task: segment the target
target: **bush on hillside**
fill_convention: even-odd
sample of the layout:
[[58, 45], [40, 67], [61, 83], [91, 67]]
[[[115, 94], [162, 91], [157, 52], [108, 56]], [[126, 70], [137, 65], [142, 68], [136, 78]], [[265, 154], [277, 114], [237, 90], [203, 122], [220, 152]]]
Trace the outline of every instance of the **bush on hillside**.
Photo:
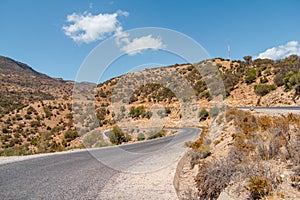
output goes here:
[[133, 107], [131, 107], [129, 115], [131, 115], [129, 116], [135, 119], [142, 118], [146, 118], [151, 119], [149, 118], [153, 115], [152, 114], [150, 111], [146, 111], [145, 107], [142, 104], [141, 106]]
[[141, 141], [145, 140], [145, 135], [143, 133], [139, 133], [137, 137], [138, 142], [139, 141]]
[[259, 85], [255, 85], [254, 88], [254, 92], [259, 96], [264, 96], [270, 92], [271, 91], [276, 89], [276, 86], [272, 84], [273, 85], [263, 84], [257, 84]]
[[127, 142], [131, 139], [129, 135], [128, 134], [123, 132], [118, 126], [114, 126], [109, 136], [109, 138], [111, 142], [112, 143], [118, 145], [124, 143], [122, 142]]
[[288, 72], [285, 76], [283, 80], [284, 85], [286, 90], [290, 90], [295, 87], [295, 86], [300, 84], [300, 70], [296, 73], [292, 72]]
[[148, 140], [153, 139], [165, 136], [166, 132], [165, 130], [160, 130], [160, 131], [152, 133], [151, 133], [147, 139], [150, 139]]
[[257, 73], [256, 69], [253, 69], [249, 71], [248, 72], [246, 76], [246, 83], [249, 84], [253, 83], [256, 79]]
[[202, 109], [199, 114], [200, 121], [204, 121], [209, 117], [209, 113], [206, 109]]
[[79, 138], [79, 135], [77, 131], [75, 130], [67, 130], [65, 133], [64, 138], [65, 138], [67, 142], [69, 142], [77, 138], [78, 136]]

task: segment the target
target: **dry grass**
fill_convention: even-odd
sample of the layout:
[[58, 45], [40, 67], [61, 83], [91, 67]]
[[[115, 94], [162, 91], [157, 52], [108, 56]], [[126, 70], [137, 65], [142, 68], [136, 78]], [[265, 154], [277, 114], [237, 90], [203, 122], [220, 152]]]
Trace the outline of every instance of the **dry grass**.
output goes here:
[[[217, 155], [212, 155], [215, 159], [205, 158], [201, 158], [193, 163], [199, 163], [199, 172], [196, 179], [199, 192], [198, 194], [201, 199], [216, 199], [225, 188], [235, 184], [239, 185], [239, 190], [235, 191], [236, 196], [245, 195], [250, 199], [261, 199], [266, 197], [283, 196], [289, 194], [289, 189], [294, 188], [300, 193], [300, 186], [299, 182], [300, 176], [300, 145], [299, 124], [300, 116], [293, 114], [278, 116], [262, 116], [252, 114], [249, 112], [242, 111], [235, 109], [229, 109], [226, 115], [227, 124], [234, 124], [234, 132], [229, 133], [232, 137], [230, 143], [230, 147], [228, 153]], [[196, 150], [203, 145], [206, 137], [202, 136], [190, 146]], [[287, 180], [282, 179], [282, 173], [288, 173], [291, 178]], [[287, 185], [284, 191], [281, 187], [281, 185]], [[220, 139], [219, 143], [226, 142]]]

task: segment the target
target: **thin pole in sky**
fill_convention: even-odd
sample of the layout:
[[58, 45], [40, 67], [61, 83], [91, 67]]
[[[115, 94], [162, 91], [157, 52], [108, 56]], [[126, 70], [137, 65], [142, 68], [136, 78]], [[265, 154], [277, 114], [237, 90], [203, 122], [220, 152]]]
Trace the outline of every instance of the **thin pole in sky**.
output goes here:
[[228, 58], [230, 60], [231, 60], [230, 49], [230, 41], [228, 40], [227, 44]]

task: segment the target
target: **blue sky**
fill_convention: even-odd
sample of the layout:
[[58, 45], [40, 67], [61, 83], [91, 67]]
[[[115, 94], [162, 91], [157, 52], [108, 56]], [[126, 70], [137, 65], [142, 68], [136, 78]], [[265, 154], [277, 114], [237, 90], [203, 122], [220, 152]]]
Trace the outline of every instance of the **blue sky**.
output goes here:
[[[203, 46], [211, 57], [222, 57], [227, 58], [227, 43], [230, 42], [232, 59], [242, 59], [243, 56], [248, 55], [278, 59], [292, 53], [300, 54], [300, 48], [298, 43], [300, 39], [300, 0], [253, 0], [249, 1], [233, 0], [220, 1], [214, 0], [182, 0], [174, 1], [142, 0], [90, 0], [46, 0], [42, 1], [34, 0], [0, 0], [0, 54], [28, 64], [36, 70], [54, 77], [61, 77], [65, 79], [74, 80], [80, 66], [91, 51], [108, 37], [125, 34], [127, 30], [146, 27], [161, 27], [177, 31], [190, 37]], [[184, 62], [182, 59], [162, 53], [158, 55], [158, 49], [163, 46], [164, 39], [158, 36], [148, 37], [139, 37], [147, 40], [154, 53], [145, 52], [141, 54], [129, 55], [130, 59], [124, 59], [114, 65], [100, 80], [104, 80], [131, 70], [134, 66], [141, 65], [146, 62], [150, 63], [171, 64], [178, 62]], [[108, 23], [94, 26], [87, 24], [81, 25], [86, 22], [93, 22]], [[124, 52], [135, 41], [131, 39], [123, 48]], [[157, 59], [145, 59], [154, 55]], [[89, 34], [85, 33], [88, 28]], [[82, 33], [85, 37], [78, 35]]]

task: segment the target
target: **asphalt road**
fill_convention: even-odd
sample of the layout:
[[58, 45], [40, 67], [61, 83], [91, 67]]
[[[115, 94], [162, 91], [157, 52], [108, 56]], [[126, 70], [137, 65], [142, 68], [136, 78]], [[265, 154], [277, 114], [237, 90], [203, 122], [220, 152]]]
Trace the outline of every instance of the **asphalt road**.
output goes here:
[[[296, 110], [300, 110], [300, 106], [286, 106], [278, 107], [280, 106], [272, 107], [261, 106], [259, 107], [254, 107], [254, 108], [259, 110], [262, 109], [278, 110], [292, 110], [292, 111]], [[235, 108], [242, 109], [250, 109], [250, 107], [249, 106], [245, 107], [241, 106], [242, 107], [237, 107]]]
[[[55, 154], [16, 162], [8, 163], [0, 165], [0, 199], [92, 199], [99, 198], [99, 194], [101, 190], [105, 185], [108, 180], [122, 171], [127, 171], [131, 172], [129, 169], [140, 170], [136, 168], [137, 162], [144, 169], [151, 170], [146, 166], [148, 161], [142, 162], [150, 159], [155, 163], [161, 165], [168, 164], [168, 162], [164, 163], [160, 160], [168, 160], [168, 152], [183, 152], [182, 144], [186, 141], [193, 140], [199, 133], [199, 129], [192, 128], [180, 129], [182, 131], [177, 135], [154, 140], [115, 147], [109, 147], [94, 149], [87, 151], [73, 152], [61, 154]], [[171, 159], [179, 159], [178, 158], [169, 158], [169, 162], [175, 162]]]
[[[300, 113], [300, 106], [285, 106], [281, 107], [254, 107], [254, 112], [268, 114], [270, 115], [285, 114], [291, 113], [298, 114]], [[250, 107], [235, 107], [238, 109], [250, 111]]]

